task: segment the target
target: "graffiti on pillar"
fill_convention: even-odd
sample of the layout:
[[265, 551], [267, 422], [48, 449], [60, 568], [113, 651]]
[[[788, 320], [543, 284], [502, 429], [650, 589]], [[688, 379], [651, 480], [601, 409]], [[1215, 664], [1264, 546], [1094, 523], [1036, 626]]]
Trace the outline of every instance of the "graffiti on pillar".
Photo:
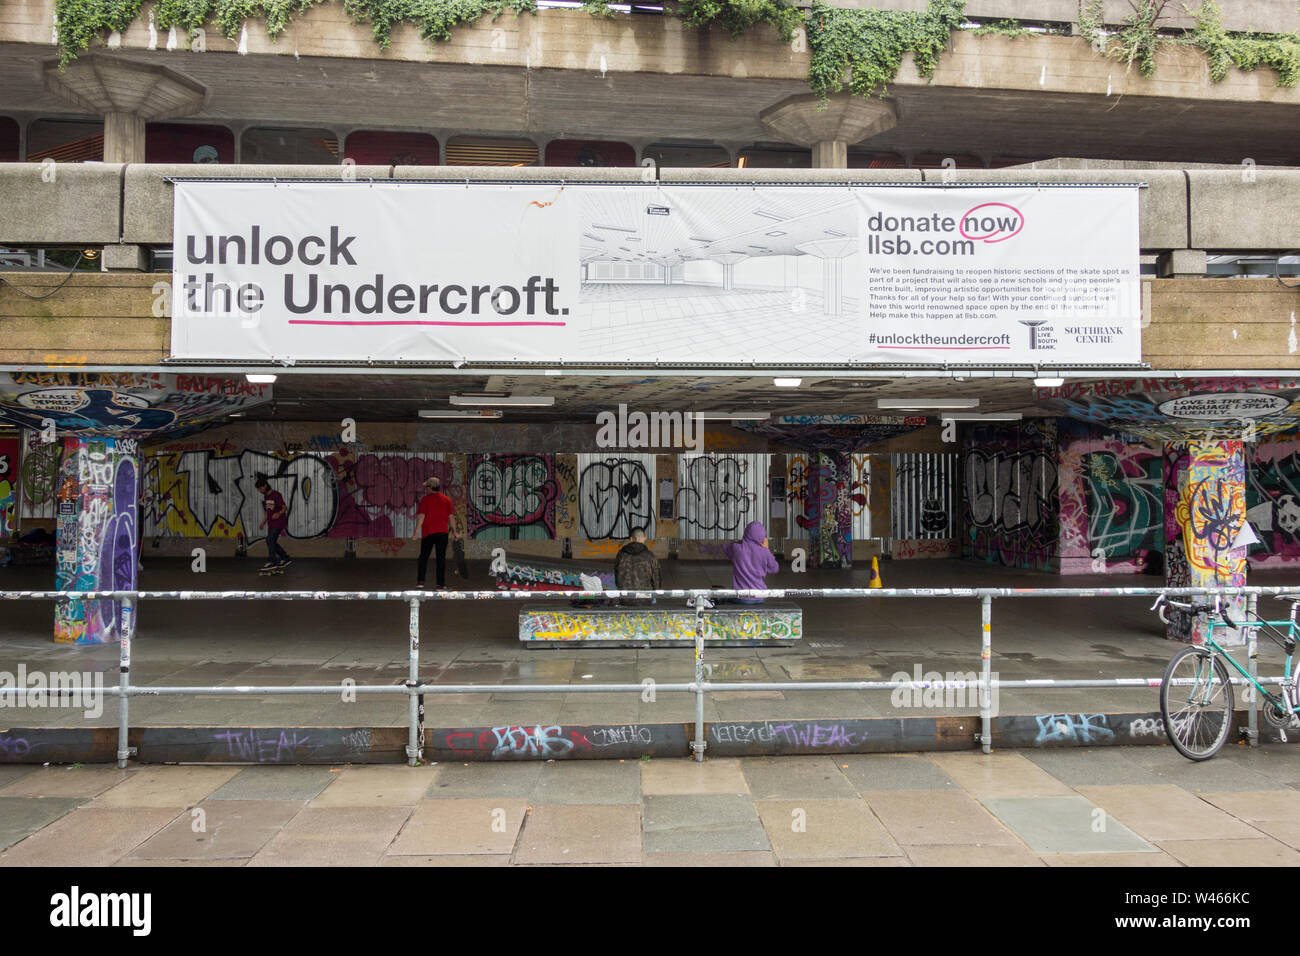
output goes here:
[[0, 438], [0, 546], [16, 531], [19, 460], [20, 444], [16, 438]]
[[559, 487], [554, 470], [554, 456], [533, 454], [511, 455], [472, 455], [467, 456], [467, 534], [475, 538], [556, 538], [556, 503], [559, 496]]
[[1055, 423], [1052, 419], [1021, 422], [1019, 427], [996, 428], [989, 425], [974, 429], [963, 452], [963, 469], [965, 521], [968, 537], [964, 553], [993, 563], [1038, 570], [1052, 570], [1057, 556], [1059, 524], [1057, 518], [1058, 479]]
[[[887, 473], [878, 477], [883, 492], [873, 501], [867, 490], [872, 474], [868, 454], [845, 455], [846, 463], [842, 472], [833, 470], [831, 476], [833, 486], [822, 484], [819, 457], [816, 453], [792, 453], [787, 456], [786, 475], [786, 500], [793, 520], [790, 525], [792, 538], [800, 536], [796, 528], [811, 539], [827, 514], [839, 514], [835, 508], [847, 509], [847, 521], [850, 535], [855, 519], [861, 520], [864, 513], [870, 510], [872, 523], [879, 521], [886, 515], [890, 498], [890, 481]], [[838, 564], [852, 546], [846, 544], [844, 550], [838, 547], [826, 555]], [[811, 488], [820, 488], [818, 495], [812, 497]], [[838, 527], [844, 517], [835, 518], [834, 526]]]
[[1116, 436], [1100, 437], [1086, 426], [1068, 428], [1061, 436], [1058, 471], [1061, 573], [1114, 572], [1139, 573], [1151, 565], [1151, 553], [1164, 550], [1163, 460], [1158, 447], [1122, 441]]
[[55, 498], [59, 480], [59, 471], [62, 449], [62, 442], [44, 442], [40, 432], [24, 431], [21, 470], [18, 478], [19, 518], [55, 518]]
[[1291, 440], [1259, 444], [1252, 449], [1247, 490], [1247, 517], [1263, 546], [1250, 555], [1252, 565], [1266, 567], [1285, 567], [1300, 562], [1300, 441]]
[[750, 521], [763, 519], [758, 513], [756, 483], [766, 477], [750, 475], [750, 462], [737, 456], [701, 456], [684, 458], [681, 475], [681, 485], [676, 496], [676, 511], [682, 521], [681, 538], [710, 537], [702, 532], [732, 532], [738, 537]]
[[806, 471], [806, 486], [803, 515], [795, 515], [795, 522], [809, 533], [812, 546], [810, 557], [812, 566], [827, 568], [835, 567], [848, 568], [852, 566], [852, 524], [854, 503], [866, 506], [865, 489], [854, 491], [851, 456], [847, 453], [829, 452], [812, 455]]
[[[56, 587], [61, 590], [76, 591], [133, 589], [136, 581], [136, 517], [137, 497], [136, 442], [122, 439], [70, 438], [65, 439], [57, 513]], [[56, 604], [55, 641], [69, 643], [101, 643], [115, 641], [120, 637], [120, 606], [112, 601], [67, 601]]]
[[587, 464], [581, 471], [578, 489], [580, 526], [584, 537], [594, 540], [627, 538], [636, 527], [652, 528], [654, 503], [652, 483], [644, 465], [638, 460], [622, 458], [608, 458]]

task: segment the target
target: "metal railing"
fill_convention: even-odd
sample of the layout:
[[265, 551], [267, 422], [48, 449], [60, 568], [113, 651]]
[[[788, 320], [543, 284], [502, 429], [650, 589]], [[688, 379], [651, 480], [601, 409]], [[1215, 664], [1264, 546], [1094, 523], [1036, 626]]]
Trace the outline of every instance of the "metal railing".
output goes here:
[[[1300, 587], [1254, 586], [1237, 588], [1160, 588], [1138, 587], [1073, 588], [821, 588], [750, 590], [716, 589], [663, 589], [651, 591], [409, 591], [0, 591], [0, 600], [113, 601], [121, 603], [119, 685], [101, 691], [119, 699], [117, 766], [124, 769], [131, 754], [128, 739], [130, 697], [341, 694], [339, 685], [135, 686], [129, 682], [136, 604], [142, 600], [367, 601], [407, 602], [409, 606], [409, 676], [401, 685], [351, 684], [348, 692], [367, 695], [404, 694], [408, 696], [408, 763], [413, 767], [423, 759], [424, 694], [497, 694], [552, 693], [559, 687], [566, 693], [643, 693], [645, 684], [429, 684], [419, 678], [419, 610], [422, 603], [453, 601], [563, 601], [661, 597], [684, 599], [695, 612], [694, 677], [689, 683], [654, 683], [654, 690], [695, 694], [695, 736], [690, 745], [695, 759], [702, 762], [707, 746], [704, 729], [704, 695], [711, 692], [768, 691], [970, 690], [967, 680], [853, 681], [759, 681], [717, 682], [707, 679], [705, 660], [705, 616], [718, 599], [752, 599], [965, 598], [981, 602], [981, 664], [975, 685], [980, 700], [980, 732], [974, 736], [986, 754], [992, 751], [993, 691], [1005, 688], [1026, 689], [1145, 688], [1160, 686], [1164, 677], [1000, 680], [992, 677], [992, 603], [995, 598], [1046, 598], [1247, 596], [1249, 618], [1254, 618], [1259, 596], [1297, 595]], [[1249, 695], [1248, 740], [1253, 747], [1258, 744], [1258, 696]], [[36, 697], [67, 692], [49, 688], [5, 688], [0, 694]], [[1250, 675], [1257, 678], [1256, 629], [1246, 628]], [[1260, 683], [1279, 683], [1281, 678], [1267, 678]], [[1231, 678], [1233, 684], [1246, 684], [1243, 678]]]

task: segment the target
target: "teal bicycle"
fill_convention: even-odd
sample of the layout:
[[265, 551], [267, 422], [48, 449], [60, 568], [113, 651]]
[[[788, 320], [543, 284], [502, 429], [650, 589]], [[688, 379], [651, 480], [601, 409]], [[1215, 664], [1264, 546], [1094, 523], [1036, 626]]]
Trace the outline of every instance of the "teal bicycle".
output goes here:
[[[1233, 686], [1226, 663], [1231, 665], [1247, 683], [1247, 694], [1259, 693], [1263, 717], [1275, 727], [1287, 727], [1300, 713], [1300, 689], [1292, 664], [1297, 642], [1297, 608], [1300, 604], [1300, 595], [1276, 595], [1277, 599], [1291, 602], [1290, 619], [1274, 621], [1252, 618], [1235, 622], [1223, 607], [1220, 595], [1211, 602], [1178, 602], [1161, 595], [1152, 607], [1167, 624], [1166, 606], [1209, 618], [1205, 644], [1189, 646], [1178, 651], [1169, 662], [1161, 686], [1161, 709], [1168, 739], [1182, 755], [1194, 761], [1208, 760], [1220, 750], [1230, 734], [1233, 717]], [[1264, 634], [1286, 653], [1285, 667], [1279, 693], [1270, 692], [1214, 638], [1215, 631], [1226, 627]]]

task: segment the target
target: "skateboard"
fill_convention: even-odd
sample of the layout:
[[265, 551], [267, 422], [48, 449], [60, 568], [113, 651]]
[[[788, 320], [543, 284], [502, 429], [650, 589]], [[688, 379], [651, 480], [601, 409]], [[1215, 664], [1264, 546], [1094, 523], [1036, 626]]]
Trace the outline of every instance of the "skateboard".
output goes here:
[[276, 567], [272, 568], [260, 568], [258, 572], [261, 576], [281, 575], [285, 573], [286, 568], [282, 567]]

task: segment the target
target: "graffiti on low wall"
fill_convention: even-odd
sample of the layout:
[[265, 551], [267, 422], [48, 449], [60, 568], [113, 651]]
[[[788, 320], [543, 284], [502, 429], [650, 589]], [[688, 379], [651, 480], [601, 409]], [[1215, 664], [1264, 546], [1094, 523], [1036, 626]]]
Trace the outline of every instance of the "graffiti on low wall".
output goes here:
[[[519, 637], [521, 641], [681, 642], [694, 643], [696, 618], [692, 610], [552, 609], [537, 608], [522, 610], [519, 620]], [[796, 607], [769, 606], [750, 610], [715, 610], [705, 615], [705, 641], [723, 644], [758, 642], [786, 642], [802, 639], [802, 611]]]

